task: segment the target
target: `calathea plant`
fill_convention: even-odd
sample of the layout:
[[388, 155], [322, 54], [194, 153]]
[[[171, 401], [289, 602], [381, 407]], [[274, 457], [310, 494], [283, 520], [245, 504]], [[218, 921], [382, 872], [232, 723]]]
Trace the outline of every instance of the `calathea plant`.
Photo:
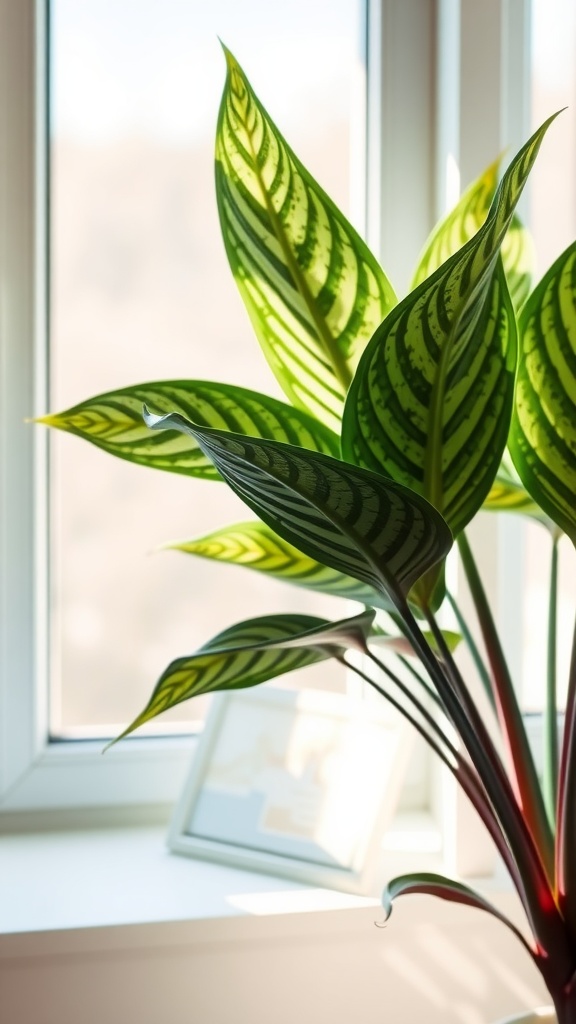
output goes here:
[[[572, 658], [563, 739], [558, 749], [553, 649], [550, 654], [544, 784], [538, 777], [496, 627], [465, 530], [481, 508], [521, 512], [539, 519], [552, 538], [551, 638], [555, 636], [555, 577], [559, 536], [576, 540], [576, 243], [563, 253], [533, 292], [526, 266], [529, 241], [514, 211], [552, 117], [525, 143], [497, 184], [498, 168], [491, 165], [429, 239], [408, 296], [399, 300], [368, 247], [298, 160], [261, 105], [232, 55], [227, 52], [227, 79], [217, 128], [216, 185], [221, 228], [230, 265], [262, 348], [288, 399], [284, 402], [229, 384], [190, 380], [145, 383], [92, 398], [43, 422], [87, 439], [112, 454], [149, 467], [227, 483], [257, 516], [180, 545], [184, 551], [276, 576], [288, 582], [360, 603], [358, 614], [331, 622], [300, 614], [265, 616], [232, 626], [164, 670], [148, 704], [123, 735], [181, 701], [202, 693], [257, 685], [287, 671], [332, 657], [348, 665], [350, 649], [363, 652], [351, 667], [405, 714], [456, 778], [485, 825], [508, 870], [527, 917], [526, 937], [470, 887], [437, 875], [408, 875], [390, 882], [384, 900], [387, 909], [400, 893], [425, 892], [492, 912], [513, 929], [545, 979], [561, 1024], [576, 1024], [576, 659]], [[438, 608], [450, 600], [485, 686], [503, 742], [499, 745], [453, 658], [451, 638], [438, 626]], [[485, 643], [481, 653], [444, 582], [443, 565], [454, 540], [458, 544]], [[411, 671], [399, 676], [394, 659], [408, 653]]]

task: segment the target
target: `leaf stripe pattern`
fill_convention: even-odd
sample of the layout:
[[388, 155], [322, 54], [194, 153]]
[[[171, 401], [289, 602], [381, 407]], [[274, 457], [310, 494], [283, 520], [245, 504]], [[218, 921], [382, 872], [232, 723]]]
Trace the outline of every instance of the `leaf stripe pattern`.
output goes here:
[[386, 473], [425, 495], [444, 515], [455, 535], [466, 526], [488, 494], [506, 442], [513, 394], [516, 347], [516, 325], [499, 253], [517, 201], [551, 118], [523, 148], [507, 170], [496, 193], [487, 221], [474, 237], [391, 312], [366, 348], [347, 398], [342, 431], [343, 457], [367, 468]]
[[501, 253], [513, 306], [516, 311], [520, 311], [530, 293], [536, 264], [536, 256], [534, 242], [531, 234], [521, 221], [517, 214], [514, 214], [511, 224], [502, 244]]
[[377, 591], [306, 556], [260, 521], [249, 521], [228, 526], [197, 539], [169, 545], [169, 548], [205, 558], [245, 567], [310, 590], [378, 607], [389, 608], [389, 602]]
[[310, 557], [338, 571], [351, 576], [388, 595], [395, 605], [404, 608], [406, 596], [415, 581], [446, 554], [452, 543], [451, 534], [443, 519], [423, 498], [399, 484], [327, 456], [275, 442], [244, 437], [198, 426], [176, 414], [158, 418], [145, 412], [146, 420], [153, 429], [172, 427], [191, 433], [231, 487], [268, 526]]
[[397, 300], [390, 284], [362, 239], [299, 161], [265, 111], [233, 56], [226, 49], [227, 77], [219, 115], [216, 145], [216, 190], [223, 238], [231, 267], [264, 353], [285, 392], [296, 407], [309, 411], [335, 431], [339, 429], [345, 394], [362, 350], [374, 330]]
[[526, 515], [540, 522], [549, 529], [554, 528], [551, 520], [533, 500], [524, 488], [511, 460], [509, 454], [505, 452], [500, 467], [488, 496], [482, 508], [488, 511], [504, 511]]
[[339, 456], [339, 437], [306, 413], [268, 396], [241, 387], [202, 381], [164, 381], [137, 385], [94, 397], [61, 413], [45, 416], [39, 421], [78, 436], [115, 455], [144, 466], [209, 479], [219, 479], [219, 474], [192, 437], [173, 430], [155, 434], [150, 432], [142, 417], [143, 404], [161, 413], [175, 410], [199, 423], [231, 431], [269, 438]]
[[411, 290], [416, 288], [453, 255], [477, 232], [486, 219], [497, 186], [499, 161], [494, 161], [480, 177], [467, 188], [456, 205], [433, 230], [425, 245], [412, 281]]
[[192, 697], [208, 693], [256, 686], [278, 676], [333, 657], [351, 647], [364, 649], [374, 618], [373, 611], [365, 611], [359, 615], [332, 623], [313, 616], [294, 614], [271, 615], [249, 620], [230, 627], [207, 642], [195, 654], [174, 660], [161, 676], [146, 707], [118, 738], [122, 738], [161, 713]]
[[[488, 494], [498, 467], [507, 436], [513, 389], [513, 368], [502, 351], [502, 347], [515, 351], [516, 331], [505, 280], [501, 272], [497, 272], [479, 314], [463, 324], [458, 344], [462, 346], [448, 372], [442, 414], [441, 447], [441, 496], [433, 492], [428, 495], [440, 509], [455, 534], [465, 526], [476, 510], [469, 502], [472, 495], [477, 506]], [[433, 382], [431, 375], [416, 371], [407, 364], [405, 351], [400, 349], [398, 363], [380, 358], [371, 368], [368, 386], [373, 397], [366, 419], [359, 404], [357, 415], [360, 424], [353, 449], [354, 462], [372, 469], [381, 469], [422, 493], [426, 493], [426, 474], [430, 428], [428, 420]], [[411, 339], [422, 321], [421, 335], [428, 362], [440, 363], [441, 354], [429, 325], [430, 318], [436, 316], [436, 296], [427, 296], [425, 302], [413, 311], [408, 310], [398, 324], [397, 334]], [[484, 341], [474, 349], [472, 343], [478, 337]], [[344, 430], [349, 430], [352, 414], [346, 419]]]
[[[475, 182], [468, 187], [457, 204], [434, 229], [423, 250], [412, 283], [412, 290], [418, 286], [472, 238], [486, 220], [497, 186], [500, 161], [492, 163]], [[502, 259], [514, 309], [519, 309], [529, 294], [535, 262], [534, 245], [530, 234], [515, 213], [502, 245]]]
[[574, 385], [576, 378], [576, 243], [573, 243], [550, 268], [525, 305], [520, 321], [520, 358], [509, 446], [517, 470], [528, 492], [549, 517], [576, 542], [576, 389]]

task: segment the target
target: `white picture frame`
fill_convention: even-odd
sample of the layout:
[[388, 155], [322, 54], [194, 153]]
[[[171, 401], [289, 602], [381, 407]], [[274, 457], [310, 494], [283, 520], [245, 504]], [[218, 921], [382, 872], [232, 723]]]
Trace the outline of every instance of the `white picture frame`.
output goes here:
[[367, 893], [377, 872], [383, 834], [395, 810], [412, 745], [409, 727], [401, 715], [379, 714], [374, 701], [324, 691], [284, 689], [266, 686], [215, 695], [189, 774], [169, 827], [168, 846], [172, 852], [353, 893]]

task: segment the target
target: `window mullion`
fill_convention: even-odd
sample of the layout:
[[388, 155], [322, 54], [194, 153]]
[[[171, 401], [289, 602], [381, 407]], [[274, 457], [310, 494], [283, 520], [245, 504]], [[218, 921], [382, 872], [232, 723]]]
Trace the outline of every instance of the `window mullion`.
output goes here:
[[460, 4], [461, 87], [460, 92], [460, 163], [463, 183], [473, 180], [488, 162], [504, 151], [510, 154], [518, 150], [526, 139], [529, 126], [529, 33], [531, 0], [484, 0], [483, 4], [465, 3]]
[[[470, 183], [497, 155], [510, 156], [519, 149], [528, 137], [530, 128], [530, 51], [529, 38], [532, 0], [487, 0], [481, 4], [460, 3], [459, 55], [460, 73], [458, 132], [459, 143], [458, 162], [463, 187]], [[475, 523], [473, 537], [485, 584], [503, 636], [513, 676], [521, 670], [522, 646], [517, 610], [520, 606], [523, 556], [517, 522], [508, 517], [485, 515]], [[510, 579], [518, 580], [518, 594], [511, 594]], [[454, 6], [454, 0], [445, 0], [449, 6]], [[526, 197], [519, 206], [526, 208]]]
[[401, 295], [407, 291], [421, 247], [436, 219], [435, 197], [436, 185], [436, 138], [435, 34], [436, 0], [367, 0], [367, 71], [368, 93], [367, 199], [366, 232], [368, 244], [380, 256], [384, 269]]
[[0, 514], [1, 577], [0, 636], [0, 727], [3, 731], [0, 754], [0, 793], [6, 793], [30, 767], [38, 751], [40, 702], [36, 690], [35, 618], [38, 589], [35, 569], [36, 513], [38, 502], [35, 474], [37, 435], [24, 418], [35, 413], [38, 365], [35, 353], [37, 240], [35, 157], [36, 147], [36, 13], [34, 0], [24, 0], [17, 4], [0, 0], [1, 134], [2, 138], [0, 259], [2, 284], [0, 346], [2, 358], [0, 416], [2, 420], [0, 436], [1, 507]]

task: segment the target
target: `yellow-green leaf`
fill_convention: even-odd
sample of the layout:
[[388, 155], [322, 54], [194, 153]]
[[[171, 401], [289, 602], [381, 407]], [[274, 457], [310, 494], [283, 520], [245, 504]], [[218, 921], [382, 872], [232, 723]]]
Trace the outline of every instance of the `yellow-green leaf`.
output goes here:
[[140, 384], [95, 396], [59, 413], [42, 417], [39, 422], [79, 436], [112, 454], [142, 466], [209, 479], [219, 479], [218, 473], [191, 436], [175, 431], [152, 434], [143, 420], [142, 411], [144, 405], [148, 405], [159, 413], [175, 411], [207, 425], [278, 440], [337, 456], [339, 452], [339, 437], [305, 412], [268, 396], [244, 388], [213, 382], [189, 380], [176, 380]]
[[391, 285], [363, 240], [300, 162], [259, 101], [235, 58], [226, 49], [227, 77], [219, 115], [216, 145], [216, 190], [223, 237], [231, 268], [258, 338], [273, 371], [292, 404], [311, 413], [335, 431], [339, 428], [345, 395], [362, 350], [375, 329], [396, 301]]
[[213, 560], [244, 567], [304, 588], [377, 607], [389, 607], [389, 602], [383, 600], [378, 591], [315, 560], [304, 554], [277, 534], [263, 522], [256, 520], [238, 523], [219, 529], [199, 538], [167, 545], [171, 549]]

